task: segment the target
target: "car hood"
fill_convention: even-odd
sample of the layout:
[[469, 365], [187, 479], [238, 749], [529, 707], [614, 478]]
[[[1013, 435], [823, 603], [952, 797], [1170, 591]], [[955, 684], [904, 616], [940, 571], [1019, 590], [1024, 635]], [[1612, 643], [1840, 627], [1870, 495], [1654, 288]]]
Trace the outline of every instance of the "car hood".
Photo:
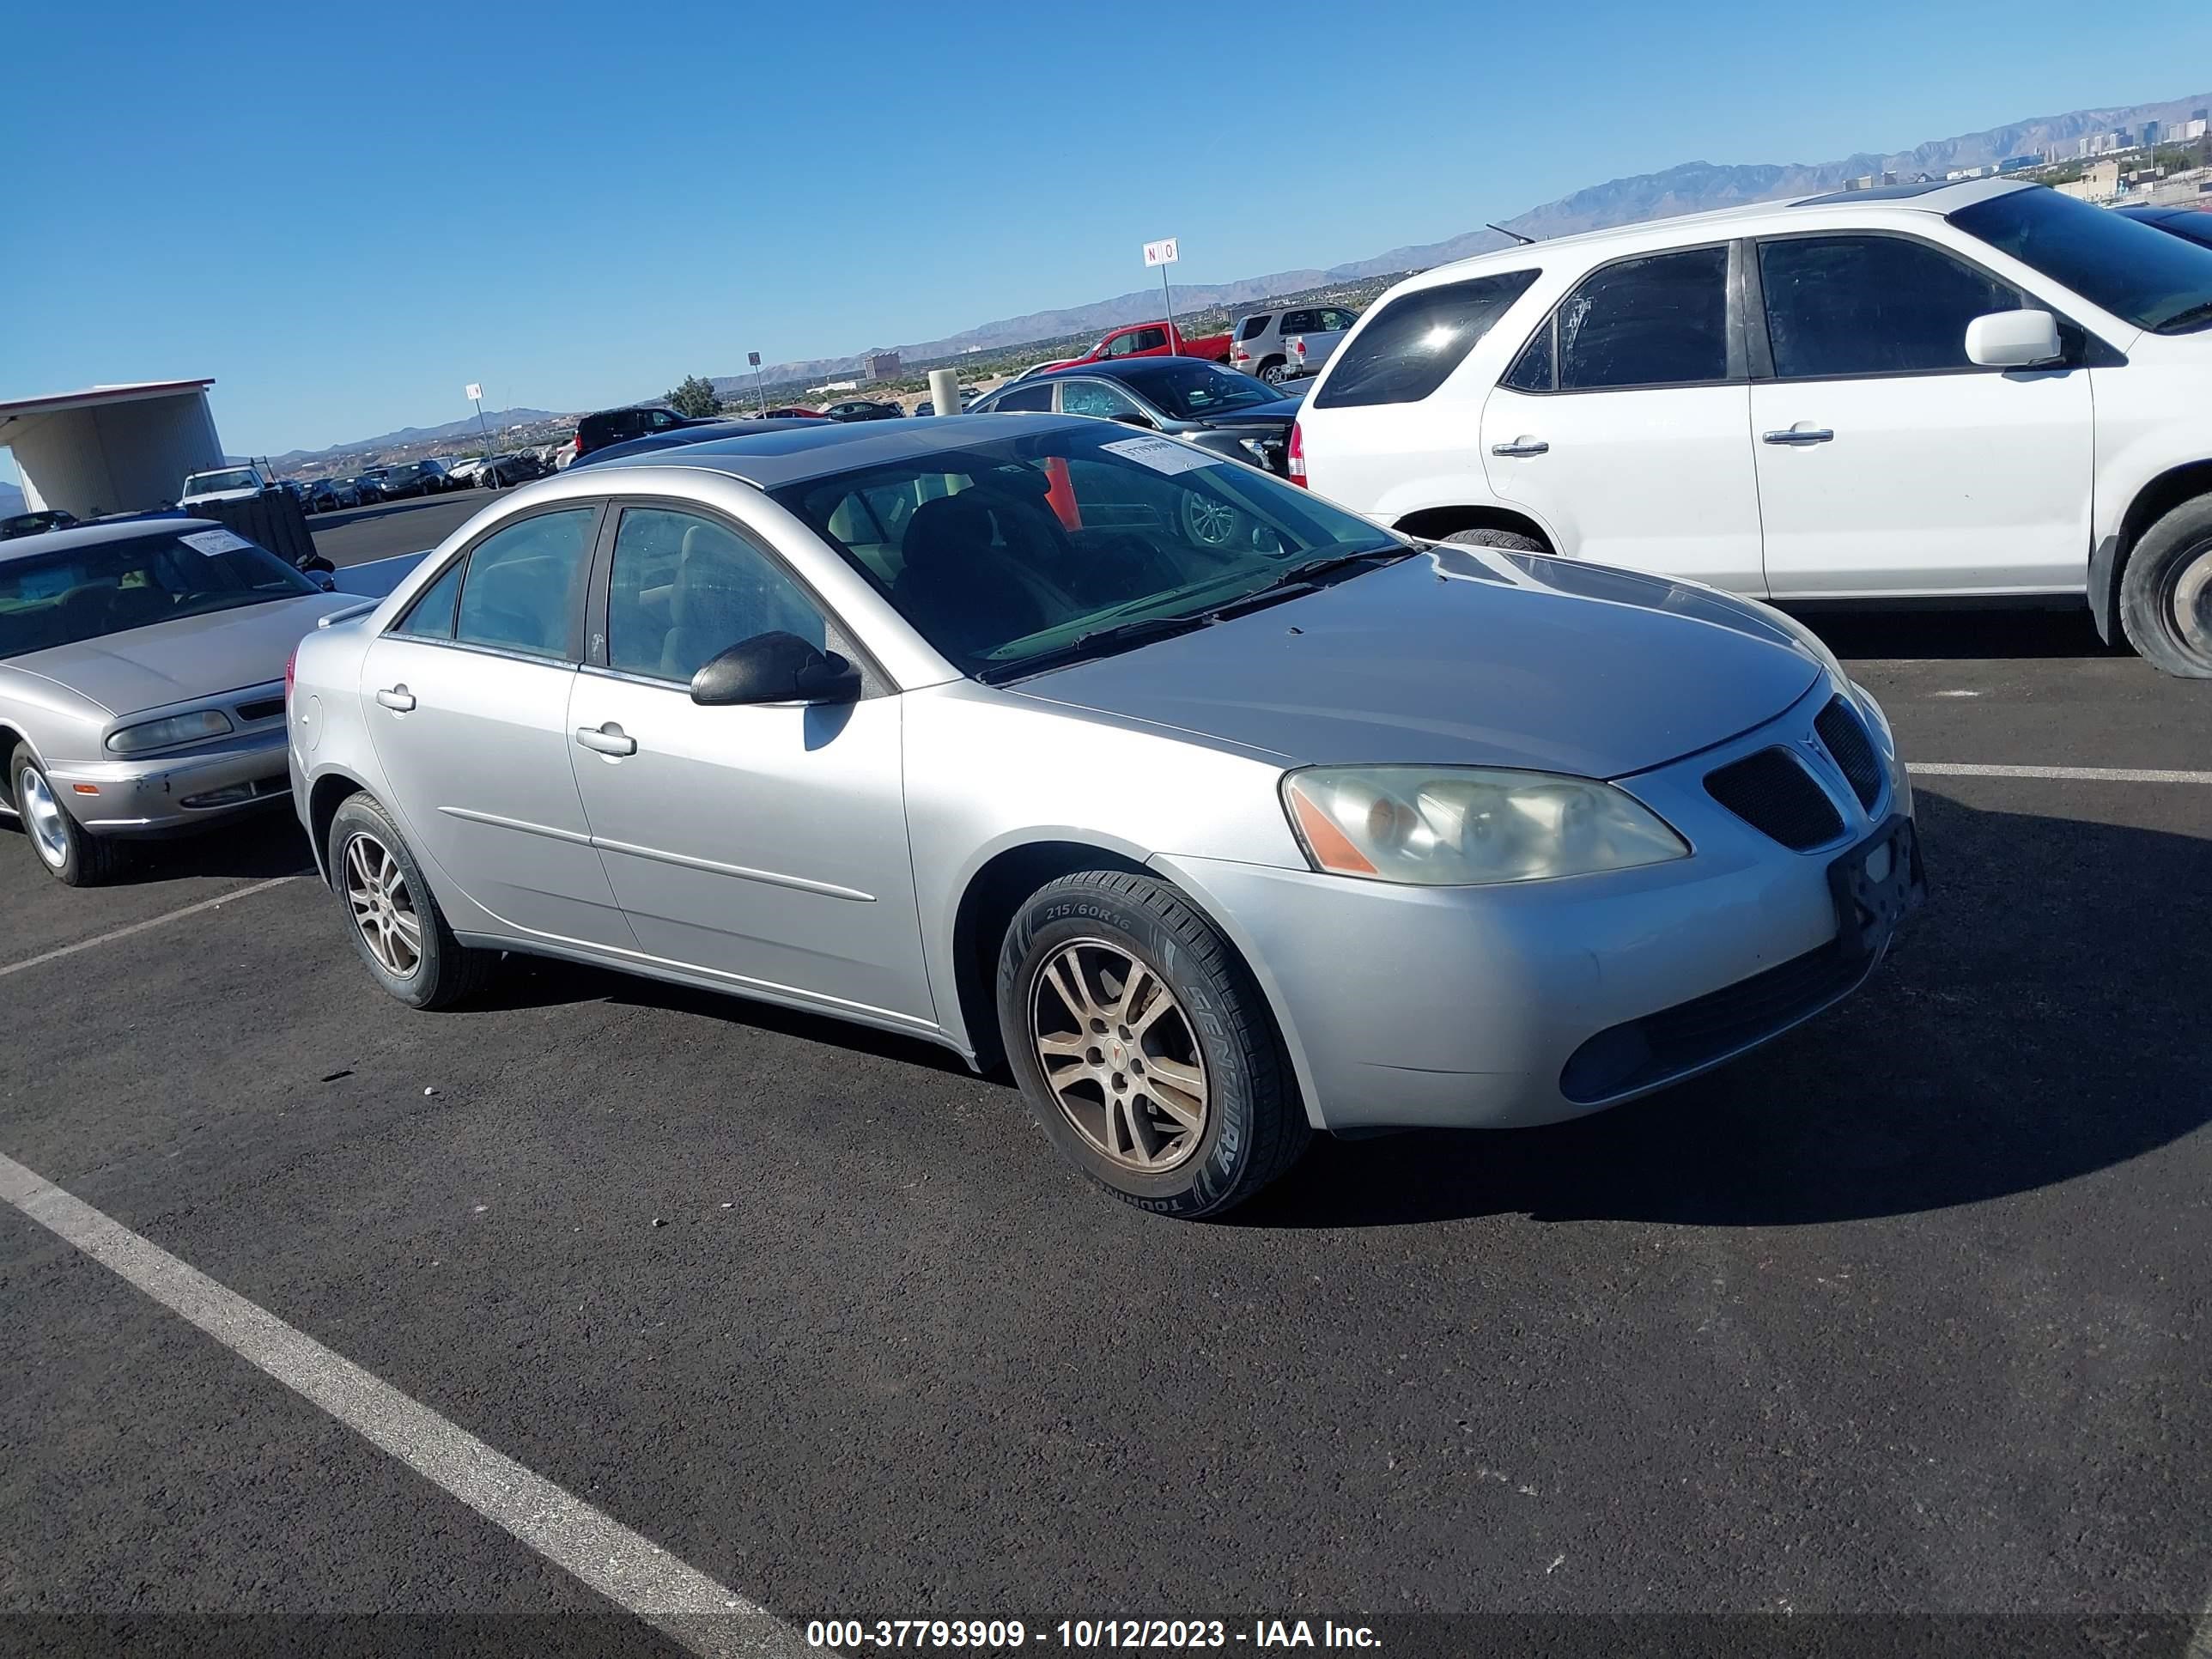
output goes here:
[[1012, 688], [1031, 697], [1171, 726], [1307, 763], [1397, 763], [1501, 766], [1608, 779], [1638, 772], [1724, 740], [1778, 715], [1814, 685], [1824, 666], [1774, 614], [1711, 589], [1558, 558], [1441, 547], [1293, 600], [1120, 654], [1043, 673]]
[[358, 596], [317, 593], [173, 620], [13, 658], [8, 664], [61, 685], [117, 716], [279, 679], [293, 647], [324, 613], [360, 605]]

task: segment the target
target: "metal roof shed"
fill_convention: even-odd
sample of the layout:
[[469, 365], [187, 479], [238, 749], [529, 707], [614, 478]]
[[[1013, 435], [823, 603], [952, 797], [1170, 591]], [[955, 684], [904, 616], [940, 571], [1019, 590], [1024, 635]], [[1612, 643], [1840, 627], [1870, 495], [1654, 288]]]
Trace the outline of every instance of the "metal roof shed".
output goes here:
[[13, 453], [29, 508], [61, 508], [85, 520], [111, 514], [155, 510], [174, 501], [187, 473], [223, 465], [223, 453], [206, 397], [211, 378], [100, 386], [74, 392], [0, 402], [0, 445]]

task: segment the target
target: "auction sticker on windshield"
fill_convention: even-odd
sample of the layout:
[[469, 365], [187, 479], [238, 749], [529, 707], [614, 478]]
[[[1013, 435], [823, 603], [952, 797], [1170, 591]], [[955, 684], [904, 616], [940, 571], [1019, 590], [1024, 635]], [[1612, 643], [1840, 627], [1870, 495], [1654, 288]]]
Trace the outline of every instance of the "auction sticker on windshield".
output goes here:
[[1221, 458], [1162, 437], [1139, 437], [1104, 443], [1101, 448], [1164, 474], [1175, 475], [1197, 468], [1221, 464]]
[[251, 549], [255, 544], [227, 529], [215, 529], [180, 535], [178, 540], [210, 557], [233, 551]]

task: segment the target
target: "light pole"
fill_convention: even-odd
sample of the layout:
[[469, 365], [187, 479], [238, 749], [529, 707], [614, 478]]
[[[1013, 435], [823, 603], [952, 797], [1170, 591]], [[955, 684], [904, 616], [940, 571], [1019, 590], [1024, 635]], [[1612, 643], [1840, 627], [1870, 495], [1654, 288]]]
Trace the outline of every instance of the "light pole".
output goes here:
[[482, 388], [479, 383], [469, 383], [464, 390], [475, 406], [484, 445], [484, 452], [487, 458], [490, 456], [491, 447], [487, 425], [482, 407]]

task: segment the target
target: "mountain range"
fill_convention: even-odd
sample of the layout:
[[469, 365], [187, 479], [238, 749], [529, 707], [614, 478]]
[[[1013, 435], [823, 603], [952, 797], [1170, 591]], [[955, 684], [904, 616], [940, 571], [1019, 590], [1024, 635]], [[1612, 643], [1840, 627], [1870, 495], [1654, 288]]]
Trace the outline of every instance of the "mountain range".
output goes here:
[[[478, 439], [483, 429], [475, 414], [467, 417], [429, 428], [408, 427], [373, 437], [334, 445], [320, 450], [295, 450], [264, 458], [278, 472], [326, 457], [366, 449]], [[522, 408], [484, 411], [481, 421], [495, 433], [506, 427], [525, 425], [564, 418], [564, 412]]]

